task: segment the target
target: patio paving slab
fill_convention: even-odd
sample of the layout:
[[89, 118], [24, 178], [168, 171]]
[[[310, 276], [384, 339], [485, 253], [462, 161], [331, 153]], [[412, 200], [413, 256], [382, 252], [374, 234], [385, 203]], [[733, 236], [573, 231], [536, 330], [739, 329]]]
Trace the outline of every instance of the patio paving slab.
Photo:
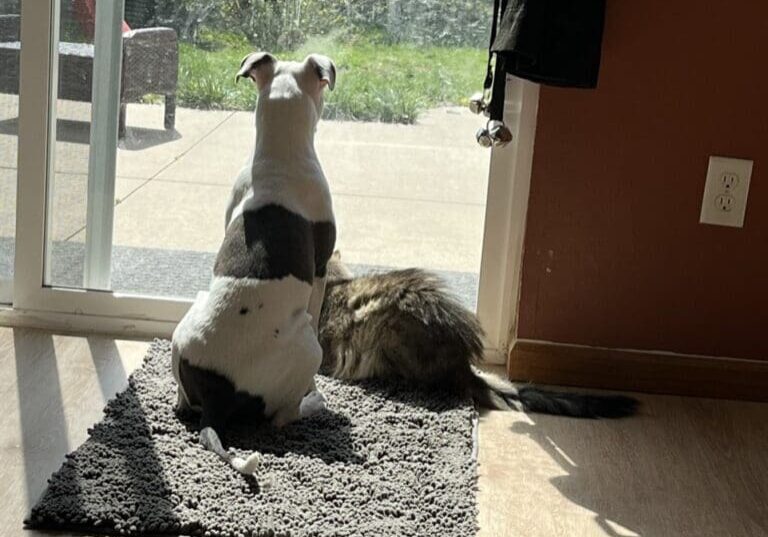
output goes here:
[[[345, 195], [335, 195], [334, 202], [338, 231], [337, 245], [348, 263], [396, 267], [419, 266], [435, 269], [464, 272], [476, 272], [480, 261], [484, 206], [465, 205]], [[140, 248], [216, 252], [224, 237], [224, 213], [230, 187], [158, 181], [150, 181], [115, 207], [114, 245]], [[71, 240], [82, 241], [86, 235], [83, 230]]]
[[321, 121], [318, 126], [317, 139], [342, 142], [354, 142], [362, 140], [371, 140], [378, 143], [387, 140], [414, 147], [420, 145], [463, 148], [471, 147], [475, 144], [474, 137], [476, 130], [485, 124], [484, 118], [472, 114], [467, 108], [451, 106], [427, 110], [421, 115], [415, 125], [349, 121]]
[[[476, 122], [476, 117], [467, 112], [438, 115], [443, 123], [420, 124], [408, 126], [366, 123], [362, 129], [357, 123], [331, 121], [323, 122], [316, 139], [317, 151], [333, 193], [358, 194], [369, 196], [485, 204], [489, 152], [475, 145], [469, 129], [458, 128], [452, 123], [456, 117], [467, 123], [466, 113]], [[207, 137], [203, 143], [160, 173], [158, 179], [210, 184], [230, 185], [249, 158], [254, 138], [252, 113], [237, 112]], [[466, 134], [462, 145], [441, 142], [452, 137], [456, 129]], [[351, 139], [347, 130], [357, 131], [356, 139]]]
[[126, 137], [119, 143], [117, 170], [118, 175], [136, 177], [152, 177], [166, 167], [182, 158], [230, 118], [234, 112], [228, 111], [202, 111], [177, 107], [175, 131], [164, 131], [163, 126], [163, 107], [159, 105], [128, 105]]
[[[79, 174], [56, 173], [53, 191], [52, 236], [54, 240], [65, 240], [82, 229], [85, 225], [87, 205], [87, 176]], [[13, 237], [15, 231], [17, 182], [16, 169], [0, 168], [0, 237]], [[120, 177], [116, 183], [116, 196], [120, 198], [143, 183], [143, 180]]]
[[[474, 135], [478, 127], [484, 126], [486, 120], [479, 116], [472, 114], [467, 108], [455, 106], [446, 106], [427, 110], [421, 114], [417, 122], [411, 125], [390, 123], [336, 120], [322, 120], [318, 123], [316, 140], [344, 142], [353, 142], [363, 140], [371, 140], [375, 141], [388, 140], [403, 145], [416, 146], [421, 145], [465, 148], [474, 145]], [[235, 111], [229, 123], [230, 128], [252, 137], [254, 130], [254, 111]], [[422, 127], [427, 130], [414, 130], [413, 127]], [[206, 113], [209, 111], [195, 111], [199, 113]], [[146, 105], [134, 105], [140, 107]]]
[[485, 205], [488, 173], [488, 153], [481, 151], [479, 147], [460, 148], [456, 147], [395, 145], [352, 142], [322, 142], [317, 145], [319, 155], [334, 194], [352, 194], [393, 198]]
[[342, 257], [347, 263], [401, 268], [415, 266], [438, 270], [475, 273], [479, 271], [482, 247], [483, 225], [485, 208], [481, 206], [438, 203], [413, 200], [397, 200], [381, 198], [369, 198], [351, 195], [335, 195], [334, 206], [338, 227], [337, 247], [342, 253]]
[[[224, 214], [230, 188], [224, 186], [191, 184], [174, 182], [150, 181], [116, 205], [113, 241], [115, 245], [146, 248], [216, 252], [224, 236]], [[84, 231], [75, 236], [73, 240], [84, 240]]]
[[254, 127], [250, 125], [246, 127], [234, 119], [237, 113], [234, 114], [208, 135], [194, 150], [189, 152], [162, 171], [156, 178], [160, 180], [170, 180], [201, 184], [225, 186], [230, 188], [241, 168], [246, 165], [253, 148], [254, 138]]
[[[53, 240], [67, 240], [75, 236], [84, 229], [86, 221], [87, 205], [87, 176], [82, 174], [67, 174], [57, 173], [53, 190], [52, 231]], [[116, 199], [119, 199], [143, 184], [144, 180], [139, 179], [118, 177], [115, 186]]]
[[[159, 105], [128, 104], [128, 127], [125, 138], [118, 143], [117, 175], [125, 177], [150, 178], [181, 157], [232, 115], [232, 111], [202, 111], [184, 108], [177, 108], [176, 131], [163, 130], [163, 107]], [[90, 103], [57, 101], [57, 142], [55, 146], [55, 171], [65, 173], [88, 173], [90, 129]], [[18, 112], [11, 100], [0, 94], [0, 143], [1, 165], [17, 165]]]

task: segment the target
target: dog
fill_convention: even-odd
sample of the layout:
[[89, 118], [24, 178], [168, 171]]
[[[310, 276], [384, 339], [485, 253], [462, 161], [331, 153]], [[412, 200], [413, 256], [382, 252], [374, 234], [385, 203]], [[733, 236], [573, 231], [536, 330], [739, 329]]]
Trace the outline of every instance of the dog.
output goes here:
[[336, 231], [329, 187], [314, 149], [314, 133], [322, 111], [324, 90], [334, 88], [337, 69], [328, 57], [312, 54], [302, 62], [285, 62], [264, 51], [246, 55], [235, 78], [251, 78], [259, 93], [255, 113], [256, 141], [249, 163], [237, 177], [228, 206], [225, 237], [216, 257], [209, 292], [200, 294], [173, 333], [172, 342], [173, 373], [178, 385], [178, 410], [200, 413], [200, 442], [241, 473], [252, 474], [258, 466], [258, 453], [244, 459], [232, 456], [223, 448], [218, 434], [232, 417], [264, 415], [277, 428], [322, 409], [325, 401], [314, 386], [314, 377], [321, 365], [322, 351], [317, 339], [317, 327], [324, 294], [326, 266], [334, 250]]

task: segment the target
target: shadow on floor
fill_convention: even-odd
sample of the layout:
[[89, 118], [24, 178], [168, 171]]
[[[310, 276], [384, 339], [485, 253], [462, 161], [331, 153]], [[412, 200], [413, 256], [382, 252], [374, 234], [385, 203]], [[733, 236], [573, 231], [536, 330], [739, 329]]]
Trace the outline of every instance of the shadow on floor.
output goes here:
[[648, 415], [645, 410], [638, 416], [621, 420], [584, 421], [550, 416], [531, 415], [534, 424], [518, 421], [512, 427], [512, 432], [532, 438], [563, 470], [565, 475], [549, 479], [553, 486], [570, 501], [593, 512], [595, 524], [609, 537], [684, 535], [703, 537], [749, 537], [768, 534], [768, 512], [765, 508], [764, 500], [768, 487], [768, 468], [764, 463], [764, 453], [768, 448], [768, 428], [765, 424], [765, 406], [731, 402], [659, 397], [656, 415]]
[[[364, 460], [355, 450], [350, 433], [351, 423], [348, 417], [329, 409], [326, 409], [312, 417], [292, 423], [280, 429], [273, 427], [261, 417], [247, 422], [244, 415], [239, 421], [229, 423], [224, 431], [220, 431], [222, 441], [227, 449], [234, 448], [250, 453], [256, 452], [282, 457], [289, 453], [321, 460], [326, 464], [340, 463], [353, 464], [361, 464]], [[197, 435], [199, 431], [199, 416], [192, 413], [186, 413], [178, 416], [188, 431], [192, 431]]]
[[13, 333], [17, 383], [17, 392], [27, 504], [28, 508], [38, 499], [49, 475], [61, 464], [63, 457], [70, 449], [56, 355], [52, 335], [42, 331], [14, 329]]
[[556, 427], [558, 435], [548, 429], [547, 423], [550, 419], [561, 420], [571, 418], [547, 418], [539, 419], [539, 416], [531, 416], [535, 424], [516, 422], [512, 428], [513, 432], [526, 435], [535, 440], [542, 450], [561, 466], [567, 475], [550, 479], [551, 483], [569, 500], [596, 513], [593, 518], [606, 535], [612, 537], [625, 537], [629, 535], [652, 536], [661, 534], [655, 532], [641, 533], [641, 522], [632, 506], [636, 504], [636, 498], [632, 498], [634, 491], [627, 489], [626, 484], [620, 479], [613, 479], [609, 477], [622, 475], [626, 469], [616, 467], [611, 459], [601, 456], [603, 446], [594, 445], [592, 449], [578, 449], [570, 437], [563, 434], [562, 427]]
[[[138, 447], [131, 442], [136, 432], [148, 437], [150, 428], [139, 397], [130, 387], [111, 401], [106, 410], [107, 418], [90, 430], [91, 450], [65, 455], [75, 447], [69, 444], [67, 422], [78, 421], [73, 412], [83, 411], [88, 415], [94, 414], [90, 405], [94, 396], [82, 392], [96, 388], [101, 391], [101, 402], [111, 399], [129, 383], [115, 340], [90, 336], [87, 341], [96, 378], [84, 372], [92, 369], [85, 364], [72, 362], [57, 354], [53, 336], [49, 333], [35, 330], [14, 329], [14, 339], [22, 444], [28, 508], [36, 504], [28, 521], [30, 527], [42, 529], [62, 529], [85, 531], [93, 528], [96, 521], [88, 516], [98, 512], [105, 499], [104, 491], [115, 489], [106, 485], [118, 479], [120, 486], [116, 489], [140, 499], [133, 512], [120, 519], [105, 520], [103, 529], [109, 531], [128, 530], [159, 519], [173, 526], [174, 517], [162, 468], [152, 443]], [[126, 427], [125, 434], [102, 434], [109, 426], [109, 415], [116, 407], [131, 415], [130, 429]], [[104, 468], [93, 464], [94, 444], [96, 451], [107, 448], [115, 455]], [[59, 478], [46, 485], [49, 475], [55, 471]], [[69, 412], [65, 411], [63, 393], [67, 393]], [[97, 422], [101, 416], [93, 415], [93, 422]], [[67, 382], [64, 387], [58, 371]], [[115, 521], [122, 526], [109, 527]]]
[[[127, 126], [124, 138], [118, 141], [118, 145], [120, 149], [131, 151], [143, 150], [182, 138], [181, 134], [176, 130], [152, 129]], [[57, 119], [57, 141], [81, 144], [90, 144], [90, 122], [64, 119]], [[18, 135], [18, 118], [0, 120], [0, 134], [11, 135]]]
[[177, 130], [150, 129], [139, 127], [135, 127], [127, 126], [124, 138], [119, 141], [119, 148], [123, 150], [132, 151], [139, 151], [180, 139], [183, 137]]
[[127, 383], [127, 375], [121, 359], [120, 353], [114, 340], [115, 339], [91, 336], [87, 338], [87, 342], [90, 352], [90, 356], [97, 375], [102, 397], [105, 402], [111, 400], [120, 390], [124, 389]]

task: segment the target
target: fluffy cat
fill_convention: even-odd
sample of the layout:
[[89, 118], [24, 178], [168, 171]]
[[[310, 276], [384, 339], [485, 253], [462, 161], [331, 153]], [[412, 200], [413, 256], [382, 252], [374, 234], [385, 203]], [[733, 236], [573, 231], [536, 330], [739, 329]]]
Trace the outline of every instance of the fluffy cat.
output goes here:
[[335, 252], [328, 264], [326, 291], [319, 322], [319, 340], [323, 350], [323, 365], [334, 377], [351, 380], [375, 378], [403, 381], [429, 389], [445, 390], [471, 397], [479, 406], [492, 409], [517, 410], [588, 418], [629, 416], [636, 411], [637, 400], [624, 396], [603, 396], [549, 391], [530, 386], [518, 387], [492, 374], [482, 372], [474, 366], [483, 356], [483, 333], [476, 317], [448, 293], [439, 277], [422, 269], [406, 269], [356, 278], [341, 261], [339, 253]]

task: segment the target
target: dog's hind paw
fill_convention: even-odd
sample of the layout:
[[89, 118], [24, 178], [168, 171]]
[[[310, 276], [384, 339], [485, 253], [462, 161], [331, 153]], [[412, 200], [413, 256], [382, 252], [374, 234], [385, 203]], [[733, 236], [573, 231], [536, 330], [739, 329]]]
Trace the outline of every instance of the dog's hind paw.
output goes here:
[[319, 391], [315, 390], [306, 395], [301, 402], [300, 407], [300, 417], [303, 418], [310, 417], [322, 411], [326, 408], [326, 401], [323, 395]]
[[260, 465], [261, 458], [259, 453], [252, 453], [246, 460], [239, 457], [233, 457], [230, 461], [231, 465], [239, 472], [243, 474], [254, 474]]

